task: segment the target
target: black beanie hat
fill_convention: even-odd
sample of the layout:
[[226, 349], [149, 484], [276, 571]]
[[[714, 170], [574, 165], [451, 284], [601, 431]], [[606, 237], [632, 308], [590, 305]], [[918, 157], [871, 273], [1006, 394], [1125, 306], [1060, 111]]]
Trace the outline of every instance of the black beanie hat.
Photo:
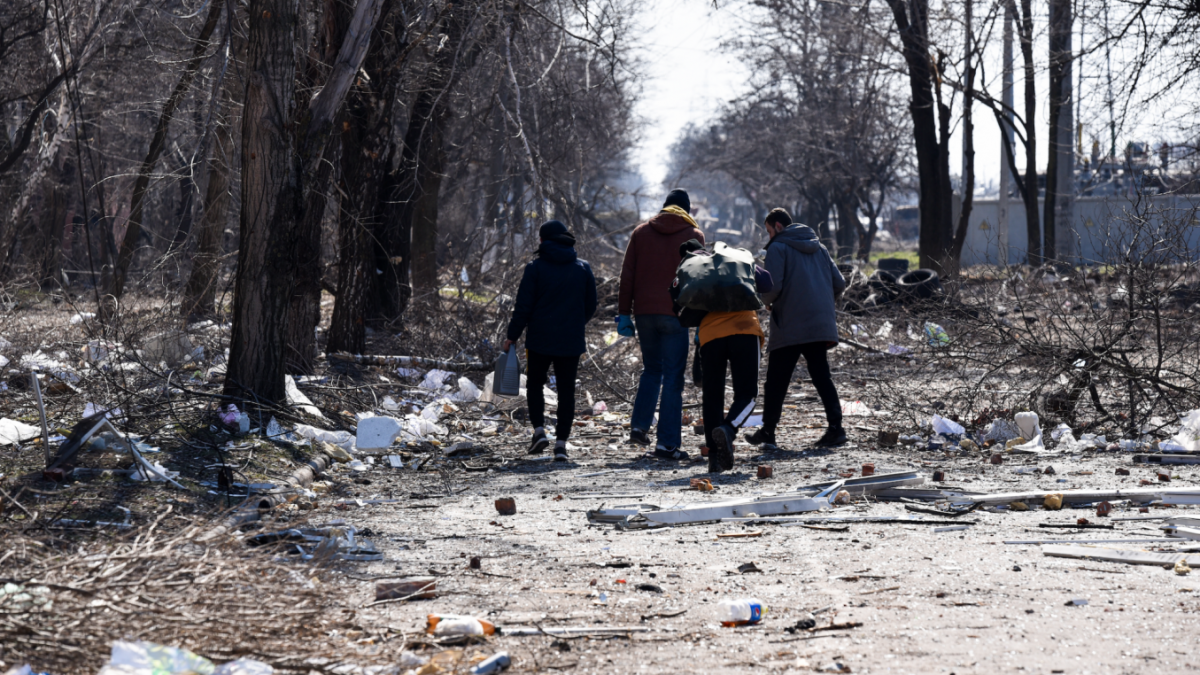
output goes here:
[[569, 246], [575, 244], [575, 238], [561, 221], [555, 220], [550, 220], [541, 225], [539, 232], [540, 238], [544, 241], [551, 241]]
[[685, 190], [676, 188], [670, 191], [667, 196], [662, 207], [673, 206], [677, 206], [690, 213], [690, 199], [688, 194]]

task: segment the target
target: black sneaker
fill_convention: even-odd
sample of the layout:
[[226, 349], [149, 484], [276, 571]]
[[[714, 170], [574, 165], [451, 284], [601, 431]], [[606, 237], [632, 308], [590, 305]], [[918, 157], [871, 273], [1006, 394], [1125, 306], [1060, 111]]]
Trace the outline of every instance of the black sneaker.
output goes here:
[[546, 449], [550, 442], [544, 431], [535, 431], [528, 454], [541, 454]]
[[639, 429], [631, 429], [628, 442], [643, 446], [649, 446], [651, 442], [646, 432]]
[[660, 445], [652, 452], [653, 456], [662, 459], [678, 461], [685, 461], [689, 459], [688, 453], [677, 447], [667, 447]]
[[773, 430], [768, 430], [763, 426], [752, 433], [744, 435], [744, 439], [752, 445], [759, 446], [764, 451], [769, 451], [777, 449], [777, 447]]
[[554, 461], [559, 462], [564, 462], [568, 460], [568, 454], [565, 445], [560, 445], [556, 444], [554, 451]]
[[835, 447], [843, 445], [848, 441], [847, 436], [843, 428], [839, 427], [829, 427], [822, 437], [816, 441], [815, 446], [820, 447]]
[[713, 430], [712, 435], [713, 443], [710, 447], [710, 458], [715, 456], [720, 463], [723, 470], [732, 470], [734, 463], [733, 446], [736, 436], [736, 432], [730, 425], [722, 425]]

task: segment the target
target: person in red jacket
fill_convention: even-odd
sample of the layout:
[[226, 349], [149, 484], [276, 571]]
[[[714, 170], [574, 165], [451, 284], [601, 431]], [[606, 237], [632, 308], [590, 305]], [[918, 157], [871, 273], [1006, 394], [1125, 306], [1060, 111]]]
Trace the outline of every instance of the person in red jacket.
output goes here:
[[704, 235], [690, 214], [690, 199], [686, 191], [677, 188], [669, 193], [660, 212], [634, 229], [625, 253], [620, 281], [617, 324], [620, 335], [638, 337], [643, 366], [632, 412], [630, 442], [649, 447], [649, 433], [657, 406], [659, 415], [654, 455], [666, 459], [684, 460], [689, 457], [681, 448], [682, 393], [689, 345], [689, 331], [681, 325], [675, 314], [669, 289], [681, 260], [680, 245], [693, 238], [704, 244]]

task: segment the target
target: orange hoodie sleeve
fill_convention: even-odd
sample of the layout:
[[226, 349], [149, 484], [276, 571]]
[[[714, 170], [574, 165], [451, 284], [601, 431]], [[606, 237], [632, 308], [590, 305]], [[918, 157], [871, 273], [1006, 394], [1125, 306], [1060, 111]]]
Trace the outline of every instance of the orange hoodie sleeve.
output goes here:
[[618, 308], [618, 315], [632, 315], [633, 297], [633, 292], [636, 274], [638, 237], [641, 226], [639, 225], [631, 235], [624, 257], [619, 285]]

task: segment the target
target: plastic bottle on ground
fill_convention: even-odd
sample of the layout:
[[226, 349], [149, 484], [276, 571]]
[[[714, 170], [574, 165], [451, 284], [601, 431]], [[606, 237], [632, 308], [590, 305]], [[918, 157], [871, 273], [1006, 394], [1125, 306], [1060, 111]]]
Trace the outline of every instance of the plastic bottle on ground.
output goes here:
[[741, 598], [737, 599], [725, 599], [718, 604], [719, 619], [722, 625], [727, 627], [756, 624], [760, 622], [767, 611], [767, 607], [760, 600], [753, 598]]

